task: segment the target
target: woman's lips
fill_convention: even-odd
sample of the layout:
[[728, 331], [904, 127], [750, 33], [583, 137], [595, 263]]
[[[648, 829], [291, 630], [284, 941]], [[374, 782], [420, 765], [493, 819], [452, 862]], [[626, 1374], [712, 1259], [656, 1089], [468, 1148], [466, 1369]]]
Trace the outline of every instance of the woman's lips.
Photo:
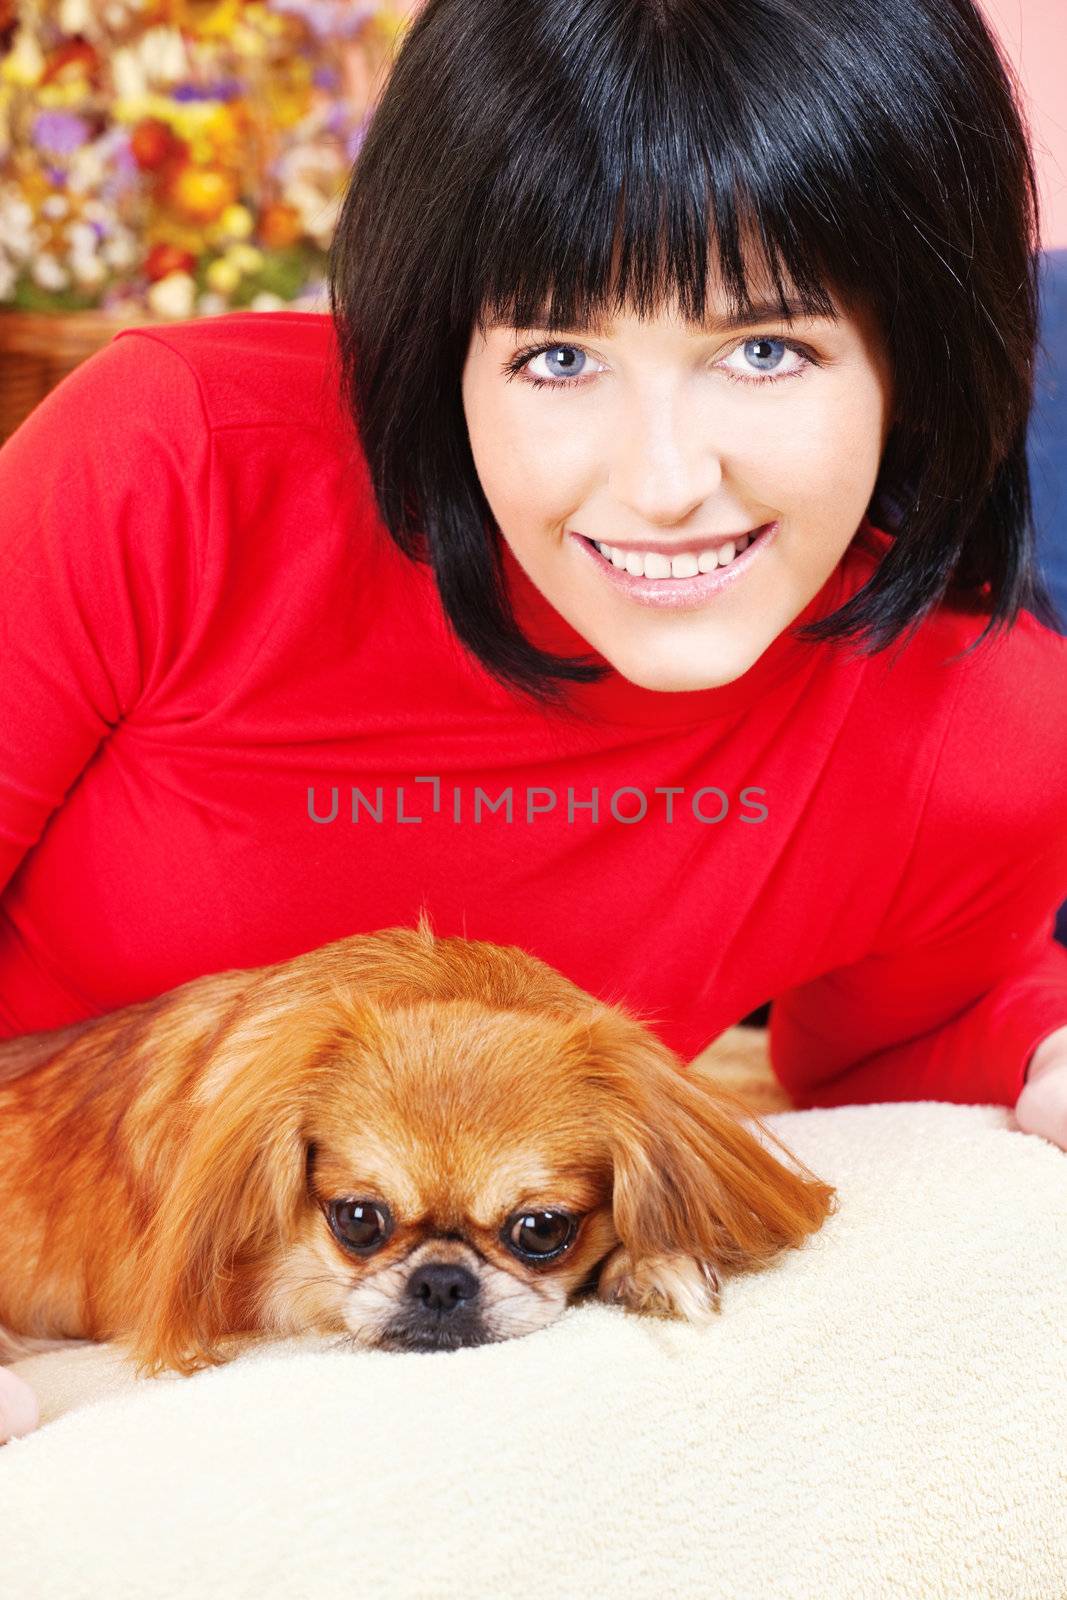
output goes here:
[[714, 595], [738, 580], [774, 541], [778, 531], [778, 522], [764, 525], [751, 536], [749, 545], [726, 566], [694, 577], [653, 579], [634, 576], [602, 555], [586, 537], [569, 530], [569, 535], [596, 565], [606, 580], [613, 583], [619, 591], [638, 603], [669, 609], [692, 609], [703, 604]]

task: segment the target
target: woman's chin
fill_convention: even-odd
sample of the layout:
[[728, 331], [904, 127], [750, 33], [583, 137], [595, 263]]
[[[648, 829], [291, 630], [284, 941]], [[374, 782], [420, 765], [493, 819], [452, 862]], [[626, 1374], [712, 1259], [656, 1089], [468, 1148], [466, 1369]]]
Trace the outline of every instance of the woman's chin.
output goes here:
[[672, 657], [658, 663], [647, 658], [632, 660], [622, 652], [614, 657], [601, 648], [601, 653], [620, 675], [639, 688], [659, 693], [678, 693], [711, 690], [734, 682], [747, 670], [749, 663], [744, 659], [710, 665], [706, 651], [699, 659], [687, 661], [676, 650]]

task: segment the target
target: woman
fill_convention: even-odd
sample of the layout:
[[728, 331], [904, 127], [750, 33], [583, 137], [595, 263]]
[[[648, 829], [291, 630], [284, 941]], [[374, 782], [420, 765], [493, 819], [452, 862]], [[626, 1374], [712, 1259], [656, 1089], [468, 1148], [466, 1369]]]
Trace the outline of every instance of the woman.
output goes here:
[[971, 0], [657, 0], [429, 0], [406, 39], [351, 177], [331, 259], [331, 316], [240, 315], [125, 332], [60, 386], [0, 452], [3, 681], [0, 687], [0, 1032], [11, 1037], [109, 1011], [211, 971], [280, 960], [350, 932], [412, 922], [426, 904], [439, 931], [523, 945], [602, 997], [629, 1004], [687, 1059], [770, 997], [772, 1064], [799, 1107], [922, 1097], [1016, 1105], [1021, 1125], [1067, 1145], [1067, 951], [1051, 940], [1052, 915], [1067, 891], [1067, 646], [1034, 566], [1025, 444], [1035, 327], [1036, 196], [1031, 158], [1006, 70]]

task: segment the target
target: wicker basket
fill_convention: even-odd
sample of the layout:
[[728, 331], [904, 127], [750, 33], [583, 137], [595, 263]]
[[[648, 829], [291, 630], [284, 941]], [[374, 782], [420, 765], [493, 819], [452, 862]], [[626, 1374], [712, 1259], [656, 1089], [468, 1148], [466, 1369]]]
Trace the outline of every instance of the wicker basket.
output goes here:
[[34, 408], [67, 374], [102, 346], [106, 346], [121, 328], [147, 325], [157, 320], [142, 314], [127, 320], [96, 311], [50, 314], [0, 309], [0, 443], [9, 437]]

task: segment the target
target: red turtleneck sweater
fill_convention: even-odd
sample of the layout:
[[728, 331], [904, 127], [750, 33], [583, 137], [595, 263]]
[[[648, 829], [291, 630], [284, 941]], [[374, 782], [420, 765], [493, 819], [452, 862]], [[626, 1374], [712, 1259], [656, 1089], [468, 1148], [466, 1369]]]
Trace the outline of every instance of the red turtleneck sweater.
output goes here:
[[[952, 664], [984, 619], [942, 607], [893, 662], [781, 636], [739, 681], [704, 691], [659, 694], [611, 677], [574, 693], [589, 720], [533, 711], [497, 684], [450, 633], [428, 567], [409, 564], [381, 528], [363, 461], [343, 423], [328, 315], [246, 313], [123, 333], [61, 383], [0, 452], [0, 1038], [109, 1012], [207, 973], [281, 960], [352, 932], [413, 923], [425, 903], [438, 931], [522, 945], [598, 996], [635, 1008], [685, 1060], [769, 998], [773, 1067], [799, 1107], [924, 1098], [1014, 1105], [1031, 1051], [1067, 1018], [1067, 950], [1052, 941], [1053, 912], [1067, 894], [1067, 643], [1024, 612], [1011, 632]], [[545, 603], [505, 547], [508, 586], [527, 632], [550, 648], [603, 660]], [[827, 614], [868, 578], [890, 537], [866, 524], [800, 622]]]

